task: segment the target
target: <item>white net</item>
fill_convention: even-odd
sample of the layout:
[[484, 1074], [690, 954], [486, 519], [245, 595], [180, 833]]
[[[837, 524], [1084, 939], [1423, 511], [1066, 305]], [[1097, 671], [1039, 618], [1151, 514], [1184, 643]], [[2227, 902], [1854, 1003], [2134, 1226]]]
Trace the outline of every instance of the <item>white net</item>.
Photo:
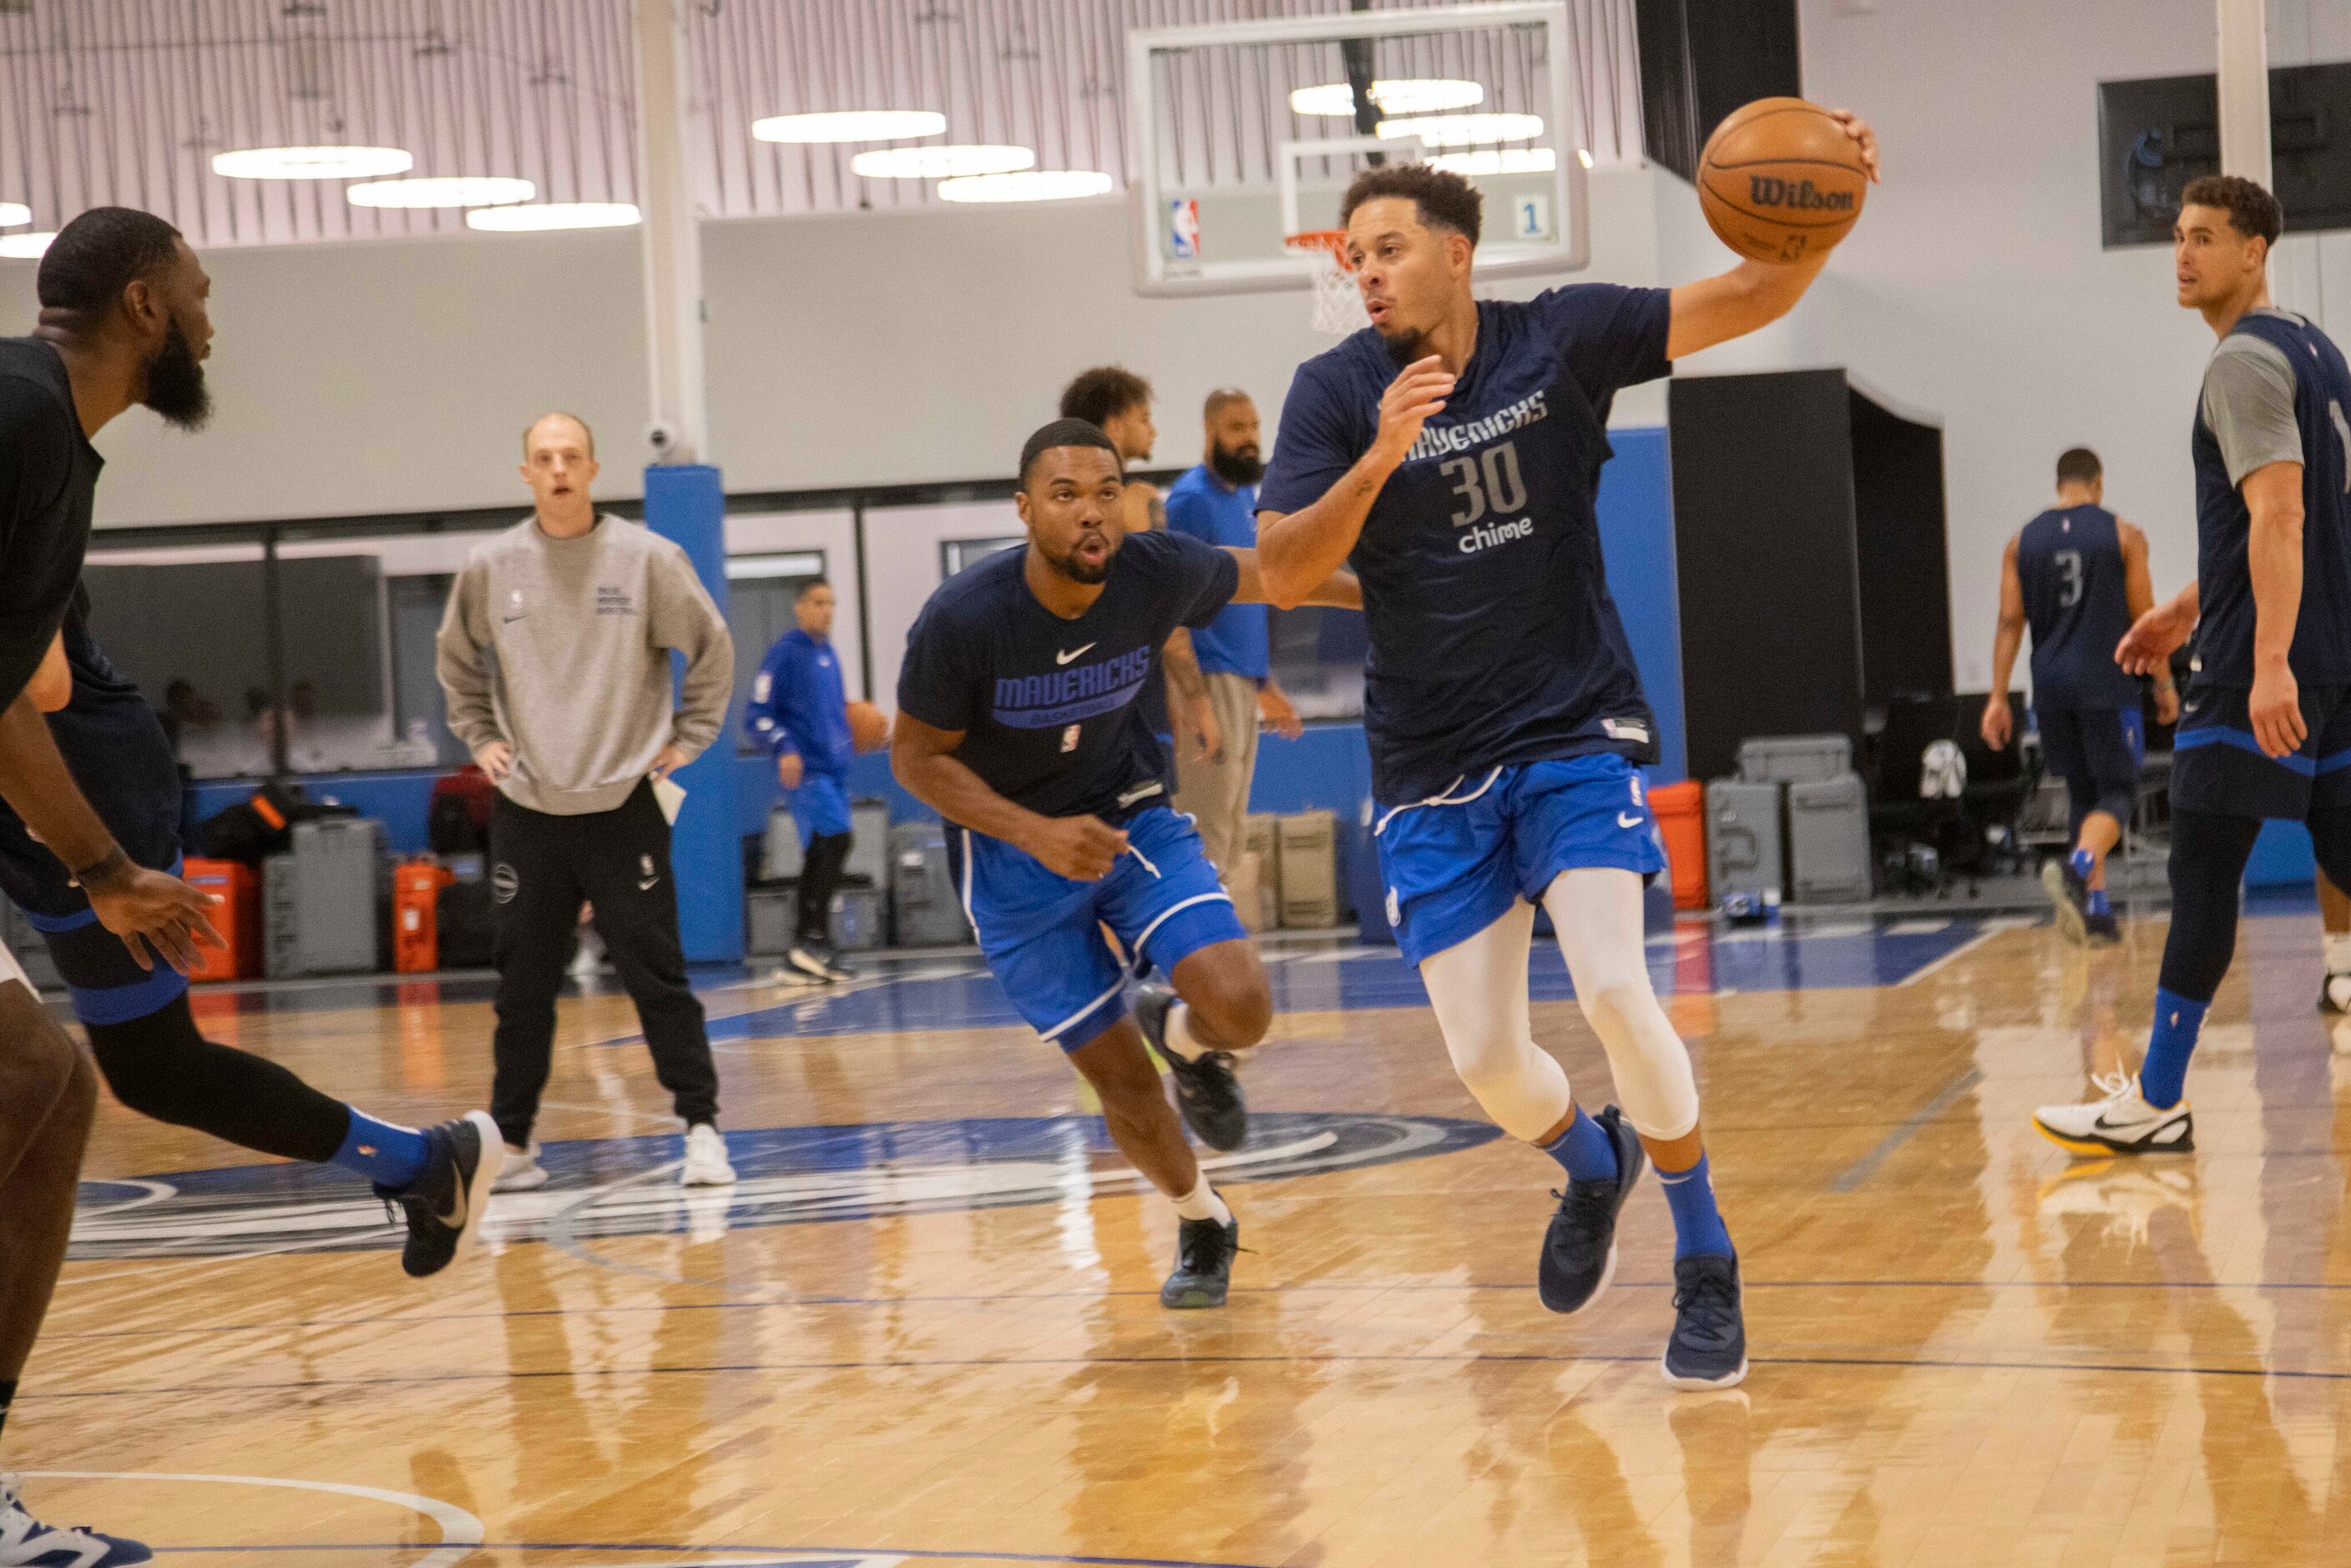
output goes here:
[[1332, 336], [1348, 336], [1370, 324], [1352, 272], [1343, 267], [1336, 249], [1319, 235], [1292, 235], [1284, 243], [1305, 258], [1310, 268], [1311, 323], [1316, 331]]

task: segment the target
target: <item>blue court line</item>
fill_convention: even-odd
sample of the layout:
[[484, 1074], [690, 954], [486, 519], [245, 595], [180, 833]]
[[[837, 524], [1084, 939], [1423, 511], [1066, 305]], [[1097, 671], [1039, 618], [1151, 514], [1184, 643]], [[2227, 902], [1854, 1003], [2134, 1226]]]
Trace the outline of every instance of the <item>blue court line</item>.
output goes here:
[[1829, 1183], [1829, 1191], [1849, 1193], [1866, 1181], [1886, 1160], [1920, 1130], [1941, 1115], [1963, 1094], [1983, 1082], [1982, 1073], [1972, 1067], [1960, 1074], [1918, 1110], [1896, 1126], [1881, 1142]]
[[[434, 1325], [461, 1322], [498, 1322], [548, 1318], [590, 1318], [624, 1314], [780, 1311], [838, 1307], [900, 1308], [925, 1304], [1030, 1303], [1157, 1298], [1157, 1287], [1129, 1290], [1046, 1291], [881, 1297], [819, 1296], [668, 1304], [637, 1303], [486, 1312], [380, 1316], [86, 1333], [44, 1333], [41, 1343], [178, 1338], [231, 1333]], [[2351, 1283], [2317, 1281], [2102, 1281], [2030, 1279], [1987, 1281], [1960, 1279], [1784, 1281], [1748, 1279], [1741, 1281], [1743, 1291], [1964, 1290], [1987, 1291], [2065, 1290], [2178, 1291], [2351, 1292]], [[1535, 1281], [1305, 1283], [1260, 1287], [1232, 1287], [1233, 1298], [1385, 1292], [1444, 1293], [1533, 1291]], [[1614, 1290], [1668, 1291], [1677, 1287], [1672, 1280], [1630, 1281], [1619, 1277], [1611, 1285]]]
[[[599, 1380], [603, 1378], [859, 1371], [1176, 1365], [1441, 1365], [1489, 1364], [1655, 1364], [1656, 1355], [1478, 1352], [1435, 1354], [1406, 1353], [1319, 1354], [1174, 1354], [1163, 1355], [1116, 1355], [857, 1360], [831, 1362], [727, 1364], [631, 1368], [600, 1368], [235, 1384], [87, 1391], [49, 1391], [16, 1398], [19, 1406], [32, 1399], [55, 1402], [411, 1386]], [[2351, 1371], [2264, 1367], [2169, 1366], [2150, 1364], [1952, 1359], [1916, 1357], [1755, 1357], [1755, 1364], [1858, 1368], [1972, 1369], [2262, 1377], [2351, 1382]]]

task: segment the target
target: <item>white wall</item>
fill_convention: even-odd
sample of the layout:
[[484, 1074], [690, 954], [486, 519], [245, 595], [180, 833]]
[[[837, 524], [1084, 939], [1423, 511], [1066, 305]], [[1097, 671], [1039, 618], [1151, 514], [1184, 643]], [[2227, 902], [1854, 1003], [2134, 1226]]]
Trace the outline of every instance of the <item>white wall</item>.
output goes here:
[[[2200, 370], [2213, 342], [2199, 319], [2175, 307], [2168, 247], [2100, 248], [2095, 89], [2097, 80], [2212, 70], [2215, 0], [1877, 0], [1874, 10], [1849, 16], [1830, 0], [1802, 0], [1807, 96], [1865, 110], [1883, 138], [1887, 177], [1812, 296], [1773, 332], [1687, 361], [1682, 373], [1839, 365], [1898, 407], [1944, 424], [1956, 675], [1962, 689], [1986, 685], [2000, 551], [2008, 536], [2051, 498], [2054, 456], [2069, 445], [2086, 443], [2105, 461], [2107, 504], [2149, 530], [2158, 592], [2175, 591], [2195, 570], [2193, 482], [2188, 439]], [[2351, 335], [2351, 234], [2284, 240], [2272, 269], [2280, 300]], [[2273, 64], [2351, 57], [2351, 6], [2339, 0], [2269, 0]], [[1685, 193], [1663, 204], [1660, 247], [1670, 277], [1692, 277], [1724, 258]]]
[[[1236, 383], [1257, 394], [1271, 415], [1297, 362], [1328, 345], [1309, 329], [1303, 292], [1144, 300], [1132, 293], [1123, 201], [710, 223], [705, 234], [713, 450], [732, 492], [980, 479], [1008, 474], [1021, 439], [1047, 417], [1068, 376], [1091, 363], [1122, 361], [1155, 382], [1166, 462], [1188, 461], [1198, 442], [1196, 410], [1212, 388]], [[215, 420], [202, 434], [183, 436], [135, 410], [100, 435], [110, 465], [99, 492], [99, 526], [392, 513], [528, 504], [517, 470], [520, 429], [537, 411], [569, 407], [599, 429], [607, 497], [636, 496], [647, 412], [636, 235], [631, 231], [539, 235], [464, 235], [213, 252]], [[1598, 276], [1646, 281], [1656, 266], [1649, 171], [1604, 168], [1594, 174]], [[32, 262], [0, 262], [0, 331], [20, 331], [33, 319]], [[1630, 402], [1619, 419], [1658, 420], [1661, 399]]]

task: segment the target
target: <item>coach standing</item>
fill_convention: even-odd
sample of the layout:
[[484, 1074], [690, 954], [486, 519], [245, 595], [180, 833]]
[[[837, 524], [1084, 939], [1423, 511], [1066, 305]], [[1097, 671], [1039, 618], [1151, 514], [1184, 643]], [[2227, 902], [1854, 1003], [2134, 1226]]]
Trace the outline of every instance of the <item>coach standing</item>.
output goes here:
[[[595, 924], [640, 1017], [659, 1079], [688, 1127], [684, 1183], [716, 1186], [736, 1179], [716, 1124], [718, 1083], [700, 1005], [687, 985], [670, 862], [671, 825], [652, 783], [690, 762], [722, 732], [733, 678], [733, 649], [725, 622], [682, 549], [642, 526], [595, 512], [589, 491], [598, 471], [591, 431], [571, 413], [544, 414], [525, 431], [522, 474], [537, 498], [534, 515], [475, 549], [455, 583], [437, 640], [437, 670], [447, 696], [448, 724], [498, 788], [490, 832], [497, 989], [492, 1113], [510, 1150], [502, 1191], [545, 1184], [529, 1137], [551, 1062], [556, 1005], [582, 902], [593, 904]], [[685, 655], [682, 699], [673, 705], [670, 650]]]
[[[1302, 732], [1296, 712], [1270, 675], [1268, 612], [1264, 605], [1234, 603], [1190, 635], [1209, 704], [1224, 742], [1215, 752], [1183, 749], [1177, 759], [1177, 806], [1196, 818], [1203, 843], [1252, 929], [1258, 922], [1257, 869], [1247, 864], [1247, 817], [1261, 722], [1289, 739]], [[1220, 389], [1205, 402], [1205, 460], [1176, 480], [1166, 497], [1166, 527], [1215, 546], [1253, 548], [1256, 537], [1256, 484], [1262, 476], [1258, 412], [1247, 392]]]

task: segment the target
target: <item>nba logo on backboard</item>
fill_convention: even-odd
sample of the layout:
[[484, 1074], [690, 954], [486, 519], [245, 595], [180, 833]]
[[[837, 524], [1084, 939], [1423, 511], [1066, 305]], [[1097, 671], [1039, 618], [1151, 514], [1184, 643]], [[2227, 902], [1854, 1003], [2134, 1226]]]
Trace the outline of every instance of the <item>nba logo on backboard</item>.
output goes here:
[[1199, 223], [1196, 199], [1185, 198], [1170, 201], [1170, 255], [1178, 259], [1196, 259], [1199, 256]]

